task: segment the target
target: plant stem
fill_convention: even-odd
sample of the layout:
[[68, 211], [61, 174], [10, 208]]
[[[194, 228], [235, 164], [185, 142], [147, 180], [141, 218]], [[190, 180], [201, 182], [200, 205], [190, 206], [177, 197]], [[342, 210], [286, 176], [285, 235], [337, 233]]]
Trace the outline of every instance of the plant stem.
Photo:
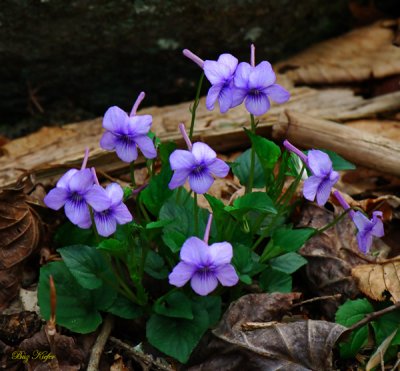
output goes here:
[[314, 235], [320, 234], [322, 233], [336, 224], [346, 215], [352, 211], [353, 211], [354, 208], [350, 207], [351, 208], [346, 209], [343, 213], [336, 217], [334, 220], [318, 230], [317, 228]]
[[[254, 146], [252, 144], [251, 151], [251, 158], [248, 183], [246, 187], [245, 192], [246, 194], [251, 192], [253, 187], [254, 178], [255, 158], [256, 153], [255, 152]], [[256, 128], [254, 116], [253, 114], [250, 114], [251, 130], [251, 131], [254, 135], [256, 132]]]
[[197, 238], [198, 236], [198, 227], [199, 229], [198, 222], [198, 209], [197, 197], [197, 193], [194, 192], [194, 196], [193, 198], [194, 202], [193, 206], [194, 216], [194, 234]]
[[93, 233], [94, 231], [96, 242], [98, 243], [100, 242], [100, 238], [95, 222], [94, 218], [94, 214], [93, 210], [89, 205], [90, 218], [91, 218]]
[[130, 175], [133, 188], [137, 187], [136, 186], [134, 171], [134, 162], [131, 162], [130, 165]]
[[196, 116], [196, 112], [199, 104], [201, 89], [204, 77], [204, 73], [203, 71], [199, 80], [196, 93], [195, 99], [191, 112], [191, 122], [189, 136], [190, 140], [192, 140], [194, 128], [195, 120]]

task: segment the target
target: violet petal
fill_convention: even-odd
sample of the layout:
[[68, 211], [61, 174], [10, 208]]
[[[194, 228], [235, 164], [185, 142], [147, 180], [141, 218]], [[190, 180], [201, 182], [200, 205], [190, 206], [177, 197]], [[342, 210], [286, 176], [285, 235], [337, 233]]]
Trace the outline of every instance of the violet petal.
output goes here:
[[119, 224], [125, 224], [131, 222], [133, 219], [132, 215], [129, 211], [129, 210], [125, 204], [121, 202], [120, 204], [112, 207], [112, 212], [114, 217], [118, 223]]
[[315, 200], [318, 188], [321, 182], [321, 178], [320, 178], [316, 176], [309, 176], [304, 182], [303, 190], [303, 194], [306, 199], [310, 201], [314, 201]]
[[136, 143], [131, 139], [124, 137], [119, 137], [115, 147], [117, 155], [121, 160], [125, 162], [130, 163], [136, 160], [138, 156], [137, 147]]
[[101, 212], [99, 213], [95, 212], [94, 215], [94, 219], [98, 233], [103, 237], [107, 237], [114, 233], [116, 229], [117, 224], [115, 218], [111, 215], [107, 215], [107, 213], [103, 213]]
[[128, 117], [127, 113], [118, 107], [117, 106], [113, 106], [108, 109], [105, 114], [103, 120], [103, 127], [108, 130], [114, 132], [121, 132], [121, 131], [125, 125], [128, 118]]
[[193, 168], [196, 164], [195, 158], [191, 152], [186, 150], [176, 150], [170, 155], [169, 159], [172, 171], [173, 170], [189, 170]]
[[102, 148], [106, 150], [113, 150], [115, 147], [117, 141], [117, 137], [111, 132], [107, 131], [102, 135], [100, 142], [101, 149]]
[[84, 194], [84, 198], [89, 205], [96, 211], [99, 212], [105, 210], [109, 208], [111, 204], [111, 200], [105, 191], [102, 187], [96, 184], [95, 184]]
[[256, 116], [259, 116], [265, 114], [270, 108], [270, 103], [268, 98], [266, 94], [260, 92], [257, 94], [248, 94], [245, 100], [245, 106], [248, 111], [252, 114]]
[[54, 210], [58, 210], [62, 207], [63, 207], [68, 197], [69, 193], [65, 188], [59, 187], [57, 187], [53, 189], [45, 196], [44, 201], [44, 203], [50, 208]]
[[237, 284], [239, 280], [239, 278], [234, 268], [231, 264], [225, 264], [220, 266], [216, 269], [215, 274], [220, 283], [224, 286], [233, 286]]
[[206, 108], [209, 110], [213, 110], [215, 105], [215, 103], [218, 98], [222, 88], [223, 88], [224, 84], [222, 83], [212, 85], [207, 94], [206, 101]]
[[190, 170], [184, 169], [180, 170], [175, 170], [171, 179], [169, 183], [169, 189], [174, 189], [176, 188], [184, 185], [190, 173]]
[[234, 85], [238, 88], [244, 89], [248, 90], [248, 86], [249, 76], [252, 68], [249, 63], [245, 62], [241, 62], [238, 66], [235, 73], [234, 80]]
[[266, 93], [269, 97], [271, 99], [275, 102], [279, 104], [280, 104], [284, 103], [288, 101], [290, 97], [290, 93], [285, 89], [281, 86], [277, 84], [274, 84], [264, 89], [264, 93]]
[[332, 171], [332, 163], [328, 155], [325, 153], [319, 150], [309, 150], [307, 156], [308, 161], [308, 165], [313, 174], [320, 177], [324, 177]]
[[216, 159], [216, 152], [210, 147], [206, 144], [202, 142], [197, 142], [193, 144], [192, 151], [191, 151], [194, 157], [198, 164], [202, 163], [206, 164], [210, 163]]
[[154, 144], [151, 138], [146, 135], [143, 135], [135, 137], [135, 141], [139, 147], [144, 156], [148, 159], [152, 159], [156, 157], [157, 156], [157, 152], [155, 148]]
[[231, 75], [229, 67], [223, 64], [219, 63], [215, 61], [206, 60], [204, 63], [204, 67], [203, 67], [205, 75], [212, 85], [218, 84], [221, 83], [225, 83], [226, 79], [228, 79]]
[[226, 242], [218, 242], [220, 243], [215, 243], [209, 246], [209, 251], [211, 259], [212, 260], [214, 265], [224, 265], [230, 263], [232, 259], [233, 255], [233, 251], [232, 246], [230, 243]]
[[203, 194], [207, 192], [212, 185], [214, 181], [213, 177], [212, 176], [208, 174], [209, 173], [204, 171], [200, 173], [196, 173], [192, 172], [189, 176], [189, 180], [190, 188], [195, 192], [199, 194]]
[[211, 174], [217, 177], [223, 178], [226, 177], [229, 172], [229, 165], [228, 165], [222, 160], [217, 158], [211, 163], [207, 165], [208, 169]]
[[180, 262], [175, 266], [173, 270], [169, 275], [169, 282], [170, 284], [175, 286], [180, 287], [184, 286], [192, 277], [195, 272], [196, 268], [196, 267], [192, 265], [185, 262]]
[[251, 69], [248, 80], [249, 81], [248, 86], [249, 89], [258, 89], [267, 87], [275, 83], [276, 79], [276, 76], [274, 72], [270, 63], [266, 61], [264, 61]]
[[218, 280], [212, 272], [196, 272], [193, 276], [191, 280], [191, 286], [194, 291], [198, 294], [202, 296], [205, 296], [214, 291], [218, 284]]
[[65, 206], [65, 212], [68, 219], [74, 224], [78, 225], [83, 222], [87, 221], [90, 217], [89, 209], [87, 204], [83, 199], [79, 201], [74, 201], [70, 199], [66, 201]]
[[208, 252], [209, 248], [207, 244], [202, 240], [196, 237], [189, 237], [184, 243], [182, 247], [180, 252], [180, 256], [181, 260], [185, 262], [196, 266], [200, 265], [207, 264], [209, 259]]

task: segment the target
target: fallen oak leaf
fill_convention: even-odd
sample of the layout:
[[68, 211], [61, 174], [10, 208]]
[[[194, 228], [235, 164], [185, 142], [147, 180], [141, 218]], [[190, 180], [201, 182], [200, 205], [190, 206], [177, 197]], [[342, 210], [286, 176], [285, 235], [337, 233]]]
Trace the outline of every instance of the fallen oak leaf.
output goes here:
[[386, 260], [372, 264], [365, 264], [356, 266], [352, 269], [351, 273], [360, 291], [373, 300], [382, 301], [386, 299], [384, 293], [387, 291], [391, 296], [391, 301], [395, 303], [400, 301], [400, 258], [396, 258], [392, 259]]

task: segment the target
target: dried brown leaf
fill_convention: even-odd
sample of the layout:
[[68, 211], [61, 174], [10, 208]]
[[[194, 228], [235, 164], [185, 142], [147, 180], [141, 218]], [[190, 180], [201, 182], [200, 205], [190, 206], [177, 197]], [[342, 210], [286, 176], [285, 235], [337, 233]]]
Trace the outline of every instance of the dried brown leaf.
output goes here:
[[22, 265], [27, 258], [37, 249], [41, 235], [41, 222], [39, 217], [29, 203], [31, 200], [25, 193], [23, 183], [20, 187], [12, 189], [3, 189], [0, 194], [0, 284], [0, 308], [5, 307], [17, 294], [20, 285], [22, 270]]
[[373, 264], [367, 264], [359, 265], [353, 268], [351, 274], [355, 279], [360, 290], [371, 299], [381, 301], [385, 300], [385, 292], [387, 291], [391, 296], [391, 300], [395, 303], [400, 301], [400, 258], [393, 259]]
[[23, 311], [18, 313], [8, 315], [0, 314], [0, 339], [9, 345], [14, 345], [19, 343], [23, 340], [32, 336], [38, 331], [40, 330], [42, 323], [39, 315], [35, 312]]
[[342, 36], [320, 43], [293, 57], [277, 65], [278, 71], [283, 72], [295, 83], [314, 84], [332, 84], [364, 81], [373, 78], [382, 78], [400, 73], [400, 49], [392, 44], [395, 32], [385, 22], [380, 21], [372, 25], [354, 30]]
[[[210, 369], [218, 364], [219, 369], [239, 370], [244, 365], [247, 369], [262, 370], [330, 370], [332, 366], [332, 349], [338, 338], [347, 328], [337, 324], [321, 321], [304, 320], [285, 323], [279, 322], [284, 314], [290, 310], [293, 300], [299, 298], [299, 293], [289, 294], [252, 294], [244, 296], [232, 304], [223, 317], [219, 325], [213, 332], [218, 338], [230, 344], [225, 350], [194, 369], [203, 370]], [[235, 368], [225, 368], [223, 363], [229, 360], [235, 364]]]
[[[363, 256], [359, 253], [358, 246], [355, 236], [355, 228], [353, 223], [350, 219], [345, 217], [333, 227], [320, 234], [315, 236], [304, 245], [300, 250], [300, 254], [308, 260], [308, 264], [305, 266], [304, 270], [307, 280], [307, 286], [316, 296], [321, 296], [337, 294], [341, 294], [341, 299], [327, 300], [320, 304], [324, 313], [328, 318], [333, 318], [339, 304], [349, 298], [353, 298], [360, 293], [351, 274], [351, 269], [355, 266], [365, 263]], [[321, 208], [316, 205], [307, 203], [301, 211], [299, 226], [306, 227], [321, 228], [333, 221], [336, 216], [343, 211], [341, 209], [336, 212], [329, 211], [325, 208]]]

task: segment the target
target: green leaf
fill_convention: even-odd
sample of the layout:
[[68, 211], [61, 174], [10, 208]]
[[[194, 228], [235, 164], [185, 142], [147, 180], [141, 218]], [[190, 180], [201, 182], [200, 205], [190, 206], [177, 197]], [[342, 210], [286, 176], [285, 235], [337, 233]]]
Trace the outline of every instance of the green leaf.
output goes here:
[[55, 285], [57, 294], [57, 305], [56, 309], [57, 317], [57, 324], [65, 327], [73, 332], [82, 333], [89, 333], [95, 331], [103, 320], [94, 303], [93, 296], [93, 290], [89, 290], [81, 287], [71, 274], [64, 262], [60, 261], [47, 264], [41, 268], [40, 272], [38, 292], [38, 300], [42, 316], [47, 320], [50, 318], [50, 295], [49, 278], [52, 274]]
[[[234, 162], [232, 169], [233, 174], [239, 179], [240, 183], [245, 186], [247, 184], [250, 172], [251, 153], [251, 149], [248, 149], [239, 156]], [[253, 184], [254, 188], [261, 188], [265, 186], [265, 181], [264, 172], [259, 159], [257, 155], [255, 158], [254, 175], [254, 182]]]
[[146, 273], [150, 275], [152, 277], [158, 279], [163, 279], [167, 278], [169, 274], [169, 270], [168, 269], [165, 265], [164, 259], [154, 251], [153, 250], [149, 250], [146, 257], [145, 265], [144, 269]]
[[[358, 299], [356, 300], [348, 300], [343, 304], [341, 305], [336, 313], [336, 322], [347, 327], [349, 327], [364, 318], [367, 314], [371, 313], [375, 310], [367, 299]], [[340, 344], [340, 352], [342, 358], [349, 358], [354, 357], [361, 348], [366, 345], [368, 338], [368, 325], [365, 325], [352, 333], [349, 340]]]
[[163, 228], [163, 227], [172, 223], [172, 221], [170, 220], [159, 220], [157, 221], [151, 222], [146, 224], [146, 229], [150, 230], [151, 229]]
[[58, 249], [58, 251], [61, 255], [64, 262], [73, 276], [82, 287], [89, 289], [95, 289], [100, 287], [103, 283], [104, 279], [111, 281], [113, 280], [113, 275], [103, 255], [93, 247], [82, 245], [74, 245]]
[[354, 331], [351, 335], [349, 340], [347, 342], [339, 344], [340, 354], [340, 358], [346, 359], [355, 357], [359, 350], [367, 344], [368, 340], [368, 326], [364, 326], [359, 329]]
[[283, 226], [276, 229], [272, 234], [271, 240], [269, 242], [262, 257], [262, 262], [282, 254], [286, 252], [293, 252], [298, 251], [311, 236], [315, 233], [315, 229], [311, 228], [292, 229], [290, 226]]
[[172, 171], [169, 164], [169, 157], [172, 152], [176, 147], [175, 143], [169, 142], [160, 145], [159, 150], [162, 163], [162, 168], [159, 174], [152, 177], [148, 186], [144, 190], [140, 192], [140, 198], [143, 203], [146, 207], [153, 215], [157, 216], [164, 202], [172, 196], [173, 191], [169, 189], [168, 185], [171, 179], [172, 175]]
[[239, 277], [240, 281], [248, 285], [250, 285], [252, 283], [252, 279], [249, 275], [245, 274], [241, 275], [239, 275]]
[[342, 157], [333, 151], [329, 150], [322, 149], [321, 151], [325, 152], [330, 158], [332, 162], [332, 166], [334, 170], [338, 171], [347, 170], [352, 170], [356, 169], [356, 166], [352, 163], [346, 160]]
[[192, 308], [192, 303], [182, 292], [176, 291], [172, 291], [160, 298], [156, 301], [153, 307], [154, 312], [161, 315], [168, 317], [173, 317], [186, 319], [190, 320], [194, 318]]
[[250, 247], [240, 244], [235, 244], [233, 249], [234, 257], [233, 255], [232, 263], [240, 274], [239, 278], [245, 283], [250, 284], [252, 280], [251, 281], [251, 277], [259, 273], [265, 269], [266, 265], [258, 263], [259, 257], [252, 251]]
[[[178, 252], [187, 238], [193, 236], [194, 232], [194, 223], [193, 200], [191, 197], [185, 204], [177, 205], [175, 199], [171, 198], [162, 206], [159, 215], [159, 219], [165, 221], [170, 221], [170, 223], [163, 228], [163, 233], [162, 238], [165, 244], [170, 248], [172, 252]], [[204, 231], [208, 216], [208, 211], [204, 209], [199, 209], [199, 231]]]
[[293, 252], [288, 253], [272, 259], [269, 262], [272, 268], [279, 271], [284, 273], [291, 274], [298, 270], [301, 267], [306, 264], [307, 264], [307, 260], [298, 254]]
[[159, 350], [183, 363], [187, 362], [191, 353], [196, 346], [207, 329], [209, 325], [209, 316], [206, 309], [197, 306], [193, 306], [193, 319], [187, 319], [167, 317], [157, 314], [153, 314], [147, 323], [146, 330], [146, 334], [149, 342]]
[[127, 244], [122, 241], [116, 239], [110, 238], [100, 242], [100, 243], [97, 247], [98, 250], [100, 250], [104, 251], [108, 253], [112, 256], [119, 257], [124, 257], [127, 251]]
[[195, 295], [192, 299], [197, 307], [206, 309], [208, 313], [209, 317], [209, 325], [207, 326], [212, 326], [216, 324], [220, 319], [221, 315], [221, 309], [222, 301], [220, 297], [218, 296], [199, 296]]
[[143, 308], [137, 305], [129, 300], [124, 296], [118, 295], [112, 305], [108, 307], [105, 311], [113, 314], [119, 317], [126, 319], [135, 319], [140, 317], [145, 314]]
[[376, 338], [376, 343], [381, 344], [393, 331], [397, 329], [399, 330], [391, 342], [392, 345], [400, 345], [400, 310], [396, 310], [396, 311], [386, 314], [378, 318], [374, 321], [372, 323]]
[[250, 130], [245, 129], [246, 134], [248, 135], [252, 143], [253, 148], [254, 148], [264, 170], [269, 170], [273, 169], [279, 158], [281, 154], [280, 148], [273, 142], [263, 137], [253, 134]]
[[246, 214], [250, 211], [256, 211], [267, 214], [267, 213], [276, 214], [277, 212], [271, 199], [266, 193], [262, 192], [254, 192], [245, 195], [234, 200], [233, 205], [231, 206], [226, 206], [224, 209], [237, 218], [240, 219]]
[[92, 246], [96, 245], [96, 239], [93, 232], [92, 228], [86, 229], [81, 229], [68, 221], [62, 225], [58, 228], [54, 238], [55, 242], [58, 247], [63, 247], [72, 245], [81, 244]]
[[269, 293], [278, 292], [287, 293], [291, 292], [292, 288], [292, 277], [289, 275], [280, 271], [271, 268], [264, 270], [260, 276], [260, 280], [259, 282], [260, 286], [264, 291]]

